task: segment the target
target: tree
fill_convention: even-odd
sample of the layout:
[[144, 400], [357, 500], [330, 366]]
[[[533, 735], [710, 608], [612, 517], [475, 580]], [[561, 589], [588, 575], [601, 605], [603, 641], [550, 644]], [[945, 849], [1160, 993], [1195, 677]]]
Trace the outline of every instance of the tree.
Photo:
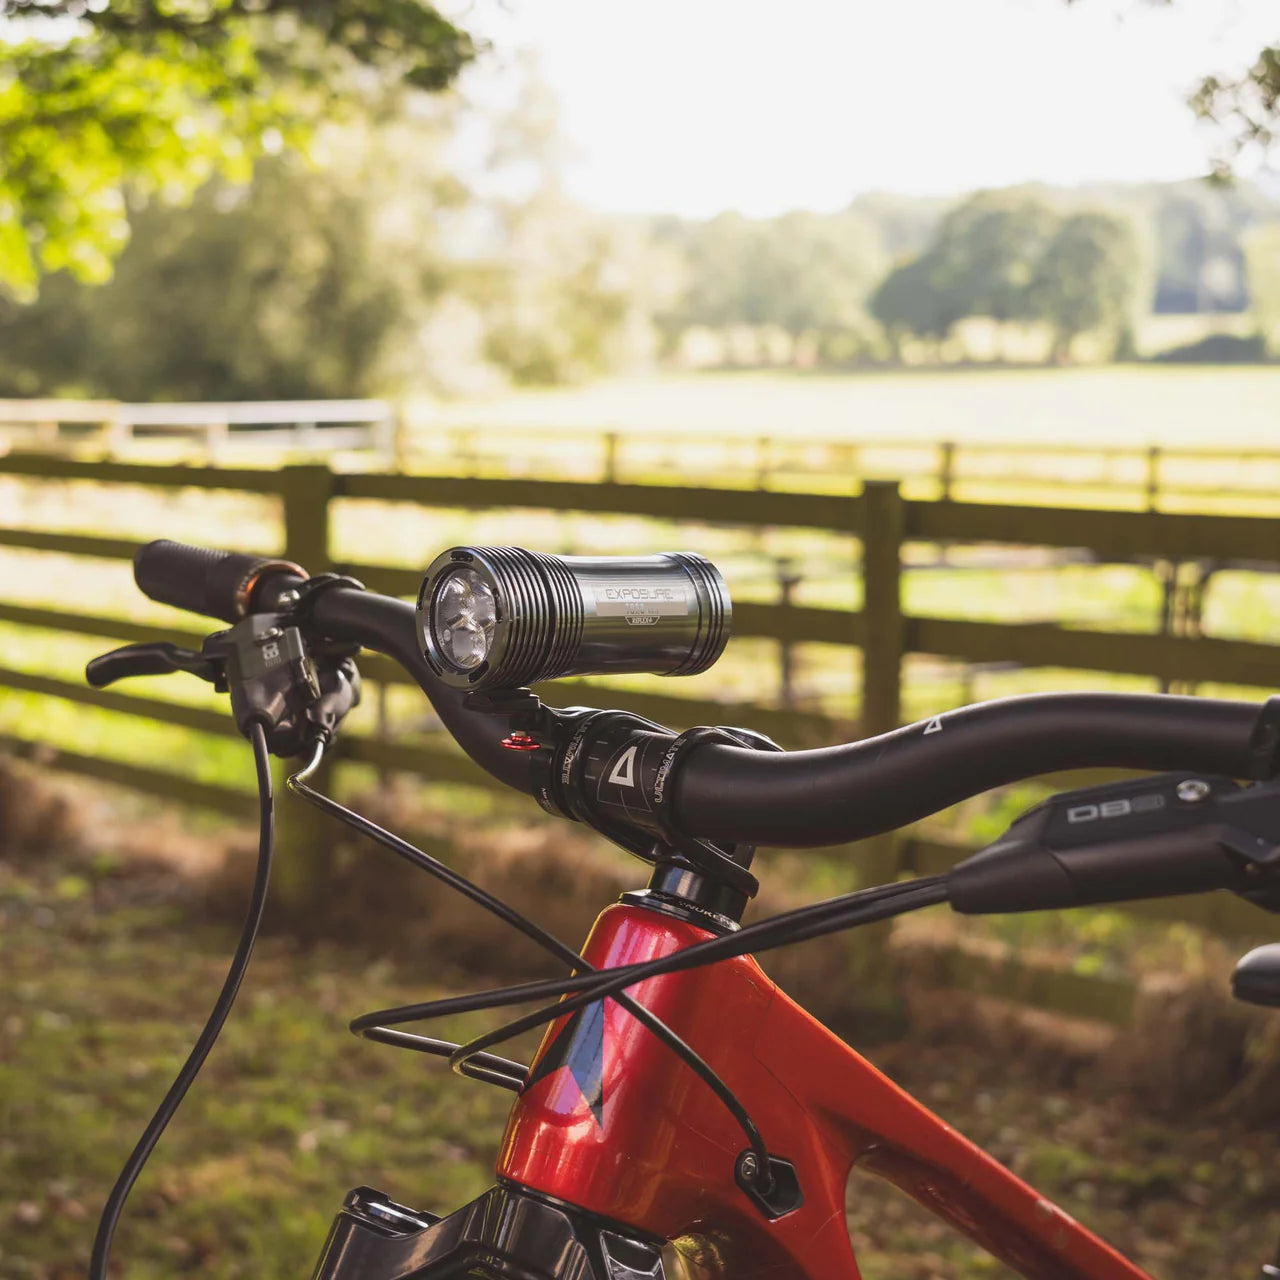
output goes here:
[[908, 335], [939, 342], [946, 338], [964, 312], [955, 307], [955, 299], [945, 293], [939, 282], [937, 258], [929, 251], [901, 263], [887, 275], [870, 299], [870, 313], [884, 328], [895, 351], [901, 357], [903, 342]]
[[135, 212], [135, 233], [105, 285], [84, 285], [65, 272], [51, 273], [32, 304], [0, 301], [0, 395], [80, 394], [135, 399], [312, 398], [426, 389], [447, 393], [487, 386], [508, 376], [527, 382], [556, 382], [626, 365], [652, 346], [648, 315], [663, 275], [639, 224], [590, 217], [563, 198], [554, 165], [555, 130], [537, 122], [527, 95], [512, 109], [518, 120], [496, 122], [498, 159], [537, 160], [537, 186], [523, 199], [483, 195], [450, 174], [446, 158], [462, 128], [474, 139], [476, 120], [461, 97], [411, 96], [397, 115], [364, 116], [320, 129], [312, 161], [291, 153], [259, 159], [247, 185], [215, 177], [181, 207], [155, 201]]
[[1253, 229], [1246, 238], [1245, 247], [1247, 280], [1251, 306], [1261, 337], [1268, 348], [1274, 352], [1280, 347], [1280, 222], [1274, 222]]
[[245, 187], [215, 178], [181, 208], [156, 202], [135, 213], [135, 236], [120, 258], [112, 278], [103, 285], [85, 285], [64, 272], [50, 276], [35, 303], [0, 305], [0, 389], [19, 394], [80, 392], [129, 400], [341, 397], [385, 390], [393, 344], [411, 328], [417, 307], [443, 291], [448, 273], [432, 229], [452, 198], [444, 183], [418, 185], [411, 230], [399, 235], [381, 217], [397, 183], [414, 180], [406, 165], [431, 152], [421, 129], [408, 136], [352, 127], [336, 151], [339, 159], [320, 167], [289, 154], [262, 160]]
[[1029, 284], [1058, 220], [1052, 208], [1041, 198], [1020, 190], [979, 192], [949, 212], [942, 221], [930, 253], [934, 287], [944, 296], [953, 299], [958, 316], [985, 316], [1002, 323], [1030, 318]]
[[1057, 215], [1043, 199], [1023, 190], [977, 193], [945, 214], [925, 251], [900, 265], [884, 281], [871, 299], [871, 310], [899, 349], [906, 332], [935, 341], [945, 339], [959, 320], [969, 316], [987, 316], [1001, 323], [1033, 318], [1030, 287], [1041, 258], [1057, 224]]
[[[1199, 117], [1219, 126], [1219, 142], [1212, 162], [1214, 177], [1228, 179], [1239, 159], [1251, 151], [1265, 159], [1280, 137], [1280, 43], [1264, 47], [1249, 66], [1239, 71], [1204, 77], [1189, 98], [1189, 104]], [[1146, 3], [1172, 4], [1173, 0], [1142, 0]], [[1070, 5], [1081, 0], [1065, 0]]]
[[871, 309], [899, 350], [906, 333], [937, 341], [946, 338], [960, 319], [983, 315], [1000, 323], [1046, 321], [1054, 328], [1054, 358], [1065, 358], [1076, 335], [1094, 329], [1111, 330], [1117, 341], [1127, 331], [1141, 278], [1142, 256], [1130, 224], [1109, 214], [1085, 211], [1062, 215], [1042, 196], [1022, 190], [977, 193], [945, 214], [925, 252], [901, 264], [883, 281], [871, 300]]
[[884, 254], [874, 230], [860, 214], [849, 212], [827, 215], [799, 211], [769, 219], [753, 219], [729, 212], [701, 223], [662, 218], [653, 226], [654, 239], [682, 259], [686, 283], [677, 301], [661, 316], [668, 333], [678, 333], [694, 325], [720, 329], [738, 326], [781, 329], [794, 345], [803, 338], [830, 354], [860, 342], [865, 324], [866, 300], [882, 269]]
[[0, 0], [0, 19], [10, 20], [0, 51], [0, 284], [31, 296], [42, 272], [65, 270], [82, 280], [104, 281], [129, 236], [129, 206], [156, 195], [184, 199], [215, 175], [245, 181], [257, 157], [304, 146], [319, 121], [333, 116], [344, 102], [393, 85], [430, 90], [446, 86], [476, 51], [470, 38], [422, 0], [213, 0]]
[[1037, 265], [1028, 292], [1033, 315], [1050, 323], [1054, 331], [1053, 359], [1068, 359], [1074, 337], [1093, 330], [1107, 330], [1118, 345], [1131, 330], [1135, 296], [1141, 277], [1141, 259], [1135, 235], [1128, 223], [1107, 213], [1084, 211], [1068, 215], [1048, 244]]

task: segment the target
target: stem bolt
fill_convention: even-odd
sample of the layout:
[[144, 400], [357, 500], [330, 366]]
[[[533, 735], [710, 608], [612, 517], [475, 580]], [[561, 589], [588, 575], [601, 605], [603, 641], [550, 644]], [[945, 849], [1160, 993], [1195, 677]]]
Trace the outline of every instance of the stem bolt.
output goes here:
[[1193, 804], [1203, 802], [1211, 795], [1211, 787], [1209, 783], [1200, 779], [1186, 779], [1177, 784], [1176, 793], [1177, 799], [1185, 803]]

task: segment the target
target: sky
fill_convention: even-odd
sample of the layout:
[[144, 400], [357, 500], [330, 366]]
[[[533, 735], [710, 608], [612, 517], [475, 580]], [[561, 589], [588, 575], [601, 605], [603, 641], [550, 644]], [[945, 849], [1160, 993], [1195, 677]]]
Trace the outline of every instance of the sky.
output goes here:
[[570, 157], [565, 177], [571, 194], [590, 207], [617, 212], [669, 212], [701, 218], [728, 208], [763, 217], [794, 208], [834, 211], [868, 190], [940, 195], [1031, 181], [1070, 185], [1093, 181], [1176, 179], [1205, 173], [1213, 133], [1195, 120], [1185, 100], [1201, 75], [1239, 70], [1280, 37], [1280, 0], [1176, 0], [1171, 6], [1134, 0], [856, 0], [451, 0], [440, 7], [494, 45], [463, 84], [469, 95], [497, 101], [513, 81], [520, 58], [532, 55], [557, 102]]

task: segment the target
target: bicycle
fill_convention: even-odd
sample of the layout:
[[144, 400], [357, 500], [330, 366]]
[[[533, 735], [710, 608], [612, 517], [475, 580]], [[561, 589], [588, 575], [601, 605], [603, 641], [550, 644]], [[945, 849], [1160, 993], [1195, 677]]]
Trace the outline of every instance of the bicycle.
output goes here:
[[[854, 1165], [887, 1179], [1028, 1280], [1144, 1280], [1145, 1273], [910, 1097], [774, 986], [753, 957], [771, 948], [941, 905], [969, 914], [1059, 908], [1225, 889], [1280, 912], [1280, 697], [1263, 704], [1159, 695], [1045, 693], [974, 705], [855, 744], [789, 753], [750, 729], [700, 727], [680, 734], [627, 712], [546, 706], [528, 686], [570, 674], [637, 671], [684, 675], [707, 669], [725, 648], [732, 614], [727, 590], [713, 564], [689, 552], [642, 557], [556, 557], [514, 548], [453, 548], [428, 567], [416, 605], [373, 594], [355, 580], [275, 560], [157, 541], [137, 553], [134, 579], [150, 598], [226, 622], [197, 652], [162, 643], [128, 645], [91, 661], [86, 676], [97, 687], [125, 677], [189, 671], [229, 693], [236, 725], [253, 745], [260, 797], [259, 860], [245, 929], [209, 1023], [119, 1177], [102, 1213], [89, 1276], [104, 1280], [114, 1228], [132, 1184], [222, 1028], [248, 964], [267, 892], [274, 829], [270, 755], [303, 758], [290, 789], [490, 910], [563, 961], [569, 976], [368, 1013], [350, 1025], [368, 1039], [447, 1059], [457, 1073], [516, 1094], [491, 1191], [446, 1216], [404, 1206], [368, 1187], [353, 1189], [338, 1213], [314, 1273], [316, 1279], [671, 1280], [676, 1276], [858, 1277], [844, 1212], [845, 1180]], [[445, 865], [309, 785], [361, 690], [356, 655], [365, 647], [397, 661], [426, 693], [445, 729], [490, 774], [555, 814], [589, 826], [652, 865], [649, 883], [602, 911], [580, 954]], [[998, 841], [946, 874], [862, 889], [743, 926], [756, 844], [827, 845], [888, 831], [990, 788], [1059, 769], [1106, 766], [1159, 772], [1145, 779], [1063, 793], [1021, 815]], [[405, 1028], [445, 1014], [537, 1005], [461, 1046]], [[1249, 953], [1232, 977], [1237, 997], [1280, 1007], [1280, 942]], [[493, 1052], [506, 1039], [540, 1025], [547, 1030], [530, 1066]]]

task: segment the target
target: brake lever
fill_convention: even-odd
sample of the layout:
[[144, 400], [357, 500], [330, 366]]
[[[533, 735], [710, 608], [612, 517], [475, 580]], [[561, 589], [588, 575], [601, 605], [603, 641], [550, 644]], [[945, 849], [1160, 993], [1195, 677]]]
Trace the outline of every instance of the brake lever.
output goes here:
[[119, 680], [131, 677], [168, 674], [180, 671], [195, 675], [211, 683], [218, 683], [221, 673], [219, 665], [207, 656], [166, 642], [149, 642], [124, 646], [93, 658], [86, 666], [86, 680], [92, 687], [103, 688]]

